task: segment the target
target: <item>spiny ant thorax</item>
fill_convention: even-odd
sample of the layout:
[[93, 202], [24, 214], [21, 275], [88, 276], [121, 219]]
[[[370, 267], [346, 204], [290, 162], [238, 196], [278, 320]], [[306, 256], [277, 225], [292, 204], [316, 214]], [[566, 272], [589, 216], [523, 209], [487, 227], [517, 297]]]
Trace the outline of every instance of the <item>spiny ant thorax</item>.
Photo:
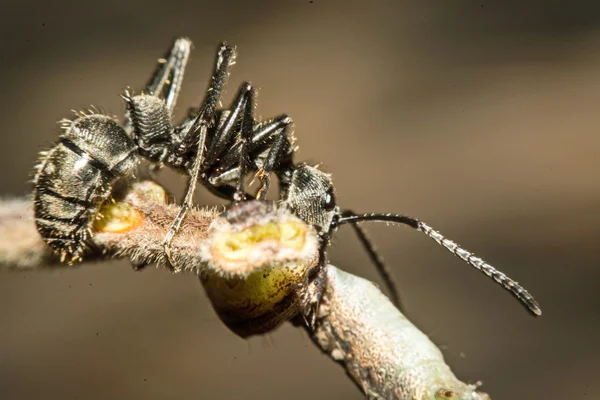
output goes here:
[[126, 102], [126, 118], [130, 121], [132, 128], [132, 136], [138, 147], [139, 153], [144, 157], [156, 163], [166, 163], [172, 146], [174, 130], [171, 125], [171, 114], [164, 100], [152, 95], [142, 94], [133, 96], [126, 92], [123, 96]]
[[146, 146], [157, 143], [165, 143], [169, 141], [171, 130], [171, 117], [170, 112], [164, 100], [152, 95], [141, 94], [131, 97], [127, 96], [126, 99], [128, 115], [133, 126], [134, 138], [142, 144]]

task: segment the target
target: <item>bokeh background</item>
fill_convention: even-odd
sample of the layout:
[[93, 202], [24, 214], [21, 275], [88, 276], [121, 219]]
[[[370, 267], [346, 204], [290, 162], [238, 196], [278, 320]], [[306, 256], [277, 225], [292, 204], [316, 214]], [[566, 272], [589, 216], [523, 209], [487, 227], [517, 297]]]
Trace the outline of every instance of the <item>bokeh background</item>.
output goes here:
[[[600, 252], [600, 181], [600, 3], [592, 1], [338, 1], [106, 1], [90, 3], [56, 0], [51, 2], [3, 0], [0, 16], [0, 111], [0, 189], [2, 196], [24, 196], [37, 152], [57, 137], [56, 121], [93, 103], [121, 116], [124, 104], [118, 95], [125, 86], [141, 87], [174, 36], [187, 35], [195, 45], [179, 105], [180, 116], [188, 105], [199, 104], [211, 70], [217, 43], [223, 39], [238, 45], [239, 55], [224, 102], [227, 106], [241, 81], [249, 80], [260, 88], [258, 113], [266, 118], [285, 112], [294, 117], [300, 149], [298, 159], [322, 164], [335, 178], [339, 204], [364, 212], [400, 212], [420, 218], [521, 282], [540, 301], [545, 315], [535, 320], [506, 292], [422, 235], [407, 228], [372, 226], [370, 230], [398, 282], [410, 318], [443, 349], [446, 359], [461, 380], [481, 381], [494, 400], [544, 398], [576, 399], [595, 398], [600, 390]], [[218, 320], [193, 275], [177, 275], [151, 268], [137, 274], [123, 261], [65, 270], [21, 273], [0, 270], [0, 399], [363, 399], [339, 366], [320, 353], [302, 331], [287, 325], [270, 335], [245, 341], [234, 336]], [[335, 265], [378, 282], [376, 273], [350, 230], [341, 229], [329, 256]], [[184, 179], [167, 171], [162, 180], [176, 193], [182, 193]], [[212, 205], [218, 201], [199, 190], [197, 202]]]

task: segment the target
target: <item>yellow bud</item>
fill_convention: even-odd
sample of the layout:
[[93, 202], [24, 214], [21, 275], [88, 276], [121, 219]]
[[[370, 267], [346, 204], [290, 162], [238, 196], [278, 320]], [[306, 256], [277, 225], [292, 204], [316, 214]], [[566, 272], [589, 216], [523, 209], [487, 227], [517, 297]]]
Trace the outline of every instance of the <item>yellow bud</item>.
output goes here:
[[122, 233], [138, 227], [142, 223], [144, 218], [142, 213], [128, 203], [120, 202], [113, 203], [107, 202], [101, 209], [98, 215], [101, 216], [94, 221], [93, 227], [97, 232]]

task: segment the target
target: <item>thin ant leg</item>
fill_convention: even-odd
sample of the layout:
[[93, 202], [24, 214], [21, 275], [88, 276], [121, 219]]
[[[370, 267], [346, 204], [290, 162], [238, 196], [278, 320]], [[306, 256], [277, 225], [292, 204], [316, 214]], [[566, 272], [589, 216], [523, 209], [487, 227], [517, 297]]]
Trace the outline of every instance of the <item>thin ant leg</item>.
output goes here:
[[236, 189], [232, 186], [227, 184], [216, 186], [209, 183], [205, 180], [201, 180], [201, 182], [206, 189], [212, 194], [220, 198], [230, 201], [236, 193]]
[[187, 213], [188, 209], [192, 207], [195, 188], [198, 181], [201, 166], [203, 162], [204, 156], [205, 143], [207, 134], [207, 125], [201, 124], [199, 128], [197, 157], [194, 160], [190, 174], [190, 176], [185, 198], [181, 208], [171, 227], [167, 233], [163, 242], [163, 247], [168, 260], [172, 269], [179, 272], [182, 268], [175, 265], [171, 252], [170, 246], [173, 238], [179, 229]]
[[204, 162], [205, 145], [208, 127], [213, 119], [222, 92], [229, 75], [229, 66], [232, 64], [235, 57], [235, 53], [233, 48], [224, 43], [220, 46], [217, 56], [215, 70], [211, 79], [211, 84], [207, 90], [205, 98], [198, 114], [191, 124], [186, 126], [187, 130], [182, 139], [177, 145], [174, 150], [176, 154], [183, 155], [193, 146], [197, 146], [196, 156], [189, 174], [190, 178], [183, 204], [181, 210], [167, 233], [163, 242], [164, 251], [171, 266], [174, 270], [179, 270], [182, 268], [175, 266], [173, 260], [170, 248], [171, 241], [179, 229], [184, 219], [188, 209], [192, 206], [194, 192], [200, 173], [201, 168]]
[[170, 50], [164, 58], [159, 59], [159, 63], [155, 71], [151, 77], [144, 90], [145, 93], [161, 97], [161, 94], [166, 99], [166, 103], [172, 112], [181, 87], [181, 84], [191, 50], [192, 44], [188, 38], [176, 38]]
[[[248, 148], [253, 135], [254, 118], [253, 118], [255, 90], [249, 83], [245, 83], [240, 88], [233, 105], [223, 123], [213, 135], [215, 140], [206, 151], [204, 158], [204, 165], [211, 165], [217, 160], [226, 149], [227, 145], [234, 137], [236, 133], [235, 129], [241, 117], [241, 147], [239, 157], [239, 178], [236, 190], [233, 194], [233, 200], [238, 201], [245, 199], [245, 193], [243, 185], [243, 178], [246, 173]], [[228, 192], [218, 191], [217, 195]]]
[[[234, 180], [239, 182], [240, 178], [240, 170], [239, 165], [233, 167], [217, 168], [215, 173], [206, 180], [202, 180], [203, 185], [214, 195], [221, 198], [229, 200], [233, 198], [237, 190], [226, 183]], [[246, 156], [245, 160], [254, 159], [252, 155], [263, 152], [265, 148], [264, 143], [272, 136], [278, 138], [282, 133], [284, 127], [290, 123], [291, 119], [286, 116], [281, 116], [257, 128], [252, 135], [251, 140], [250, 149], [246, 154], [250, 153], [250, 157]], [[240, 140], [232, 146], [229, 152], [223, 155], [222, 165], [234, 165], [235, 163], [228, 161], [234, 154], [237, 158], [238, 164], [240, 161], [242, 144]], [[246, 199], [254, 197], [246, 193], [243, 194]]]
[[[384, 260], [379, 254], [374, 244], [370, 239], [365, 230], [357, 223], [350, 223], [351, 227], [353, 228], [362, 244], [383, 280], [389, 291], [391, 299], [394, 305], [402, 312], [404, 311], [397, 287]], [[350, 217], [356, 215], [355, 213], [349, 210], [342, 212], [342, 217]]]
[[190, 127], [182, 139], [175, 148], [175, 153], [179, 155], [183, 155], [198, 142], [198, 136], [201, 130], [200, 125], [209, 125], [213, 118], [222, 93], [229, 76], [229, 67], [234, 64], [235, 56], [235, 49], [224, 43], [220, 47], [217, 56], [214, 73], [211, 79], [211, 84], [207, 90], [206, 95], [197, 115]]
[[191, 50], [191, 41], [186, 38], [180, 38], [175, 43], [175, 47], [177, 47], [175, 54], [175, 61], [170, 76], [166, 83], [166, 88], [165, 103], [171, 112], [172, 113], [175, 107], [178, 96], [181, 88], [186, 66], [188, 61]]
[[537, 302], [523, 287], [503, 273], [485, 262], [485, 261], [464, 249], [451, 240], [447, 239], [442, 235], [426, 224], [416, 219], [407, 216], [388, 214], [365, 214], [363, 215], [355, 215], [345, 216], [338, 219], [338, 225], [349, 223], [354, 224], [362, 222], [383, 222], [409, 225], [415, 229], [421, 231], [451, 252], [495, 281], [509, 291], [526, 306], [529, 311], [536, 316], [540, 316], [542, 312]]
[[278, 137], [275, 140], [269, 152], [261, 170], [256, 174], [261, 182], [261, 187], [257, 194], [257, 200], [265, 200], [270, 184], [270, 175], [283, 154], [285, 144], [288, 140], [289, 131], [289, 127], [292, 123], [292, 120], [289, 116], [280, 121], [283, 126], [282, 130]]
[[[185, 70], [191, 50], [192, 44], [190, 40], [186, 38], [177, 38], [165, 56], [158, 60], [157, 67], [146, 85], [144, 92], [147, 94], [165, 98], [165, 102], [168, 107], [169, 111], [173, 112], [181, 87]], [[125, 123], [125, 132], [131, 132], [133, 121], [128, 117]], [[126, 90], [123, 97], [126, 102], [129, 102], [132, 96], [129, 90]]]
[[[219, 133], [220, 137], [227, 136], [232, 130], [242, 108], [244, 111], [242, 125], [242, 147], [240, 165], [240, 177], [237, 188], [233, 196], [235, 201], [239, 201], [246, 198], [243, 186], [243, 178], [245, 174], [245, 170], [247, 147], [251, 139], [253, 124], [254, 90], [251, 85], [246, 84], [241, 87], [234, 109], [231, 112], [223, 128]], [[198, 148], [197, 155], [194, 161], [191, 172], [184, 202], [180, 211], [166, 235], [163, 245], [166, 256], [173, 269], [178, 271], [182, 268], [176, 267], [170, 251], [170, 245], [173, 238], [179, 229], [188, 210], [193, 205], [193, 196], [200, 173], [201, 167], [205, 159], [205, 145], [207, 133], [207, 125], [203, 123], [200, 127], [200, 131], [198, 139]], [[232, 187], [222, 187], [223, 193], [227, 193], [225, 190]]]
[[284, 114], [276, 117], [269, 121], [260, 124], [255, 131], [252, 136], [252, 142], [251, 149], [253, 150], [272, 136], [275, 136], [281, 134], [281, 131], [287, 126], [293, 123], [292, 119], [288, 116]]
[[[292, 122], [288, 116], [283, 115], [258, 126], [254, 130], [254, 122], [253, 111], [255, 104], [254, 98], [255, 94], [254, 89], [251, 85], [245, 84], [240, 89], [233, 107], [222, 126], [216, 134], [217, 138], [215, 144], [210, 146], [205, 157], [206, 164], [210, 165], [217, 159], [221, 158], [221, 165], [233, 165], [237, 164], [231, 160], [236, 160], [238, 164], [234, 167], [218, 167], [212, 176], [202, 182], [207, 189], [216, 196], [226, 199], [233, 199], [239, 201], [245, 198], [252, 197], [244, 191], [241, 177], [245, 177], [248, 166], [248, 159], [254, 159], [252, 155], [263, 152], [270, 144], [268, 140], [272, 137], [279, 137], [286, 126]], [[238, 118], [242, 107], [244, 111], [241, 139], [233, 144], [227, 153], [221, 154], [225, 146], [232, 138], [234, 123]], [[238, 182], [235, 190], [229, 185], [224, 183], [235, 180]], [[244, 154], [243, 146], [247, 146]], [[245, 160], [244, 165], [241, 160]]]
[[319, 307], [326, 284], [326, 273], [327, 269], [325, 265], [320, 265], [309, 272], [308, 287], [303, 292], [301, 303], [307, 304], [296, 319], [301, 324], [302, 320], [306, 326], [312, 329], [315, 326], [318, 314]]
[[[192, 42], [186, 38], [176, 38], [170, 49], [163, 58], [159, 59], [155, 70], [145, 87], [143, 91], [145, 94], [164, 98], [168, 110], [172, 113], [176, 103], [182, 84], [185, 71], [191, 50]], [[130, 115], [126, 119], [124, 129], [133, 137], [137, 136], [132, 131], [134, 122]], [[127, 103], [128, 110], [130, 110], [132, 94], [127, 89], [122, 97]], [[145, 263], [132, 264], [135, 270], [142, 270], [147, 264]], [[149, 172], [151, 176], [159, 168], [157, 164], [153, 164], [150, 168]]]
[[[291, 119], [285, 114], [274, 119], [256, 126], [251, 138], [248, 152], [250, 160], [255, 160], [258, 155], [270, 147], [273, 143], [269, 139], [273, 137], [277, 138], [282, 132], [284, 127], [291, 123]], [[223, 154], [219, 166], [209, 178], [210, 183], [215, 186], [221, 186], [223, 183], [233, 181], [238, 179], [239, 168], [239, 160], [242, 142], [237, 140], [232, 146], [227, 153]]]
[[239, 168], [239, 177], [236, 189], [236, 193], [234, 195], [234, 201], [240, 201], [245, 200], [246, 196], [244, 185], [244, 178], [246, 174], [248, 160], [247, 160], [253, 132], [254, 120], [255, 92], [251, 85], [246, 84], [246, 103], [244, 109], [241, 132], [241, 146]]
[[252, 136], [254, 99], [255, 95], [255, 89], [248, 83], [242, 84], [237, 94], [233, 105], [222, 126], [214, 134], [214, 140], [207, 152], [205, 158], [205, 164], [212, 165], [216, 162], [227, 148], [232, 139], [236, 133], [235, 129], [240, 118], [240, 113], [242, 120], [242, 134], [244, 129], [248, 129], [246, 124], [249, 124], [249, 134]]

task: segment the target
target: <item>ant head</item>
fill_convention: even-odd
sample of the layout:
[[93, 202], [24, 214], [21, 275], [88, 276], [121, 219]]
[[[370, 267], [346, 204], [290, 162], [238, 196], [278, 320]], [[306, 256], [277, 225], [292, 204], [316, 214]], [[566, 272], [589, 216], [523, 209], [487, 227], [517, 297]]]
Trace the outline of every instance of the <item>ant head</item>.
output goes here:
[[301, 164], [294, 170], [288, 190], [286, 203], [292, 210], [295, 214], [308, 224], [315, 227], [320, 235], [329, 235], [334, 220], [339, 214], [339, 209], [336, 204], [333, 185], [331, 176], [312, 166]]
[[143, 94], [132, 96], [127, 90], [122, 97], [126, 102], [127, 117], [130, 121], [132, 125], [134, 138], [140, 147], [144, 148], [151, 144], [158, 142], [163, 142], [169, 139], [171, 132], [171, 114], [164, 100], [156, 96], [148, 94]]

